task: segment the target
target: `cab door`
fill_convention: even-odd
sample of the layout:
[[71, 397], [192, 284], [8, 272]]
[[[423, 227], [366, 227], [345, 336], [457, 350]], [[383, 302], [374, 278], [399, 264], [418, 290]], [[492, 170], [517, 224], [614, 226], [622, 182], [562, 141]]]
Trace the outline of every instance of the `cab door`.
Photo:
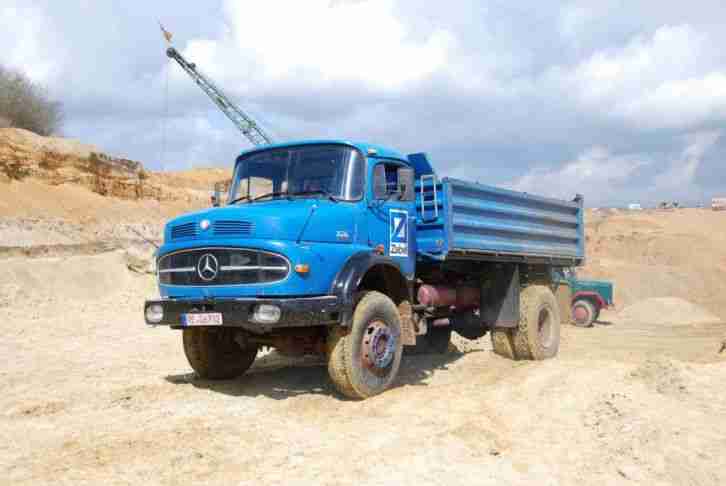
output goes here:
[[369, 178], [372, 182], [369, 186], [369, 208], [368, 219], [369, 245], [375, 248], [383, 248], [383, 254], [394, 260], [408, 279], [413, 278], [415, 270], [416, 246], [415, 202], [413, 169], [403, 162], [396, 160], [371, 158]]

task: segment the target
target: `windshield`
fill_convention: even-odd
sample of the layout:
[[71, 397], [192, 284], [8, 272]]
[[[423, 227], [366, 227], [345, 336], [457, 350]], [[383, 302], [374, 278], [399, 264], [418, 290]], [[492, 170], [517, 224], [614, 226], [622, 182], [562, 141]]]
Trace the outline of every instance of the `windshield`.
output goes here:
[[278, 148], [251, 154], [243, 158], [237, 165], [228, 201], [243, 200], [249, 201], [266, 196], [270, 198], [287, 197], [315, 197], [323, 194], [339, 200], [358, 200], [363, 196], [364, 160], [359, 151], [353, 148], [341, 145], [307, 145], [303, 146]]

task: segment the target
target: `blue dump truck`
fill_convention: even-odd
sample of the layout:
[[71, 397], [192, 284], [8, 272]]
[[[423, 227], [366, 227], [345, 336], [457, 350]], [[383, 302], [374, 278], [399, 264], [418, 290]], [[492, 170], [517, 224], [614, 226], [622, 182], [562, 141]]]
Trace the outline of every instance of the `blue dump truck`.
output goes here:
[[380, 146], [342, 141], [306, 141], [266, 146], [242, 153], [237, 159], [226, 203], [169, 221], [156, 260], [161, 299], [145, 301], [145, 323], [182, 330], [183, 349], [193, 370], [204, 379], [228, 379], [243, 374], [253, 363], [261, 346], [273, 347], [286, 354], [325, 354], [329, 375], [336, 388], [347, 397], [361, 399], [383, 392], [395, 381], [406, 346], [426, 345], [429, 350], [446, 352], [453, 331], [470, 340], [490, 334], [494, 352], [512, 359], [544, 360], [558, 354], [561, 315], [569, 315], [569, 296], [558, 296], [558, 282], [552, 277], [555, 269], [580, 265], [584, 259], [583, 199], [579, 196], [567, 202], [450, 178], [439, 178], [425, 154], [403, 155]]

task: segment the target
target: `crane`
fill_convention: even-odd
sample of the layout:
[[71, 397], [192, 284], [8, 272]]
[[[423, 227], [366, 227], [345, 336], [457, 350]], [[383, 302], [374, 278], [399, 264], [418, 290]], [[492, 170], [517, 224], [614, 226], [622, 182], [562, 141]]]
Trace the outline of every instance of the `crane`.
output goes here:
[[164, 29], [160, 22], [161, 29], [165, 38], [169, 44], [166, 54], [169, 58], [175, 60], [193, 80], [208, 96], [254, 146], [268, 145], [273, 143], [272, 139], [254, 120], [254, 119], [237, 106], [208, 78], [197, 69], [196, 64], [188, 61], [171, 45], [172, 34]]

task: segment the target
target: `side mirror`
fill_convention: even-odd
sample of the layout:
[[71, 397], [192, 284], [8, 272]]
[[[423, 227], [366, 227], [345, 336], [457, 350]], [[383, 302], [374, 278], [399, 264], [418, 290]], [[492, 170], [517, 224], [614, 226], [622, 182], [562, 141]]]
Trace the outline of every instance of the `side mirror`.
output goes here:
[[406, 167], [402, 167], [398, 169], [398, 187], [399, 199], [403, 201], [413, 201], [415, 198], [414, 190], [415, 186], [415, 180], [414, 169]]
[[213, 192], [210, 198], [211, 199], [211, 203], [213, 207], [219, 207], [221, 203], [221, 196], [219, 188], [217, 184], [215, 184]]
[[230, 181], [219, 181], [214, 183], [213, 188], [213, 192], [211, 196], [211, 202], [213, 207], [219, 207], [222, 203], [222, 194], [227, 192], [229, 187]]
[[375, 166], [374, 170], [373, 185], [374, 199], [385, 199], [387, 196], [387, 186], [386, 181], [385, 166], [382, 164], [378, 164], [380, 165]]

